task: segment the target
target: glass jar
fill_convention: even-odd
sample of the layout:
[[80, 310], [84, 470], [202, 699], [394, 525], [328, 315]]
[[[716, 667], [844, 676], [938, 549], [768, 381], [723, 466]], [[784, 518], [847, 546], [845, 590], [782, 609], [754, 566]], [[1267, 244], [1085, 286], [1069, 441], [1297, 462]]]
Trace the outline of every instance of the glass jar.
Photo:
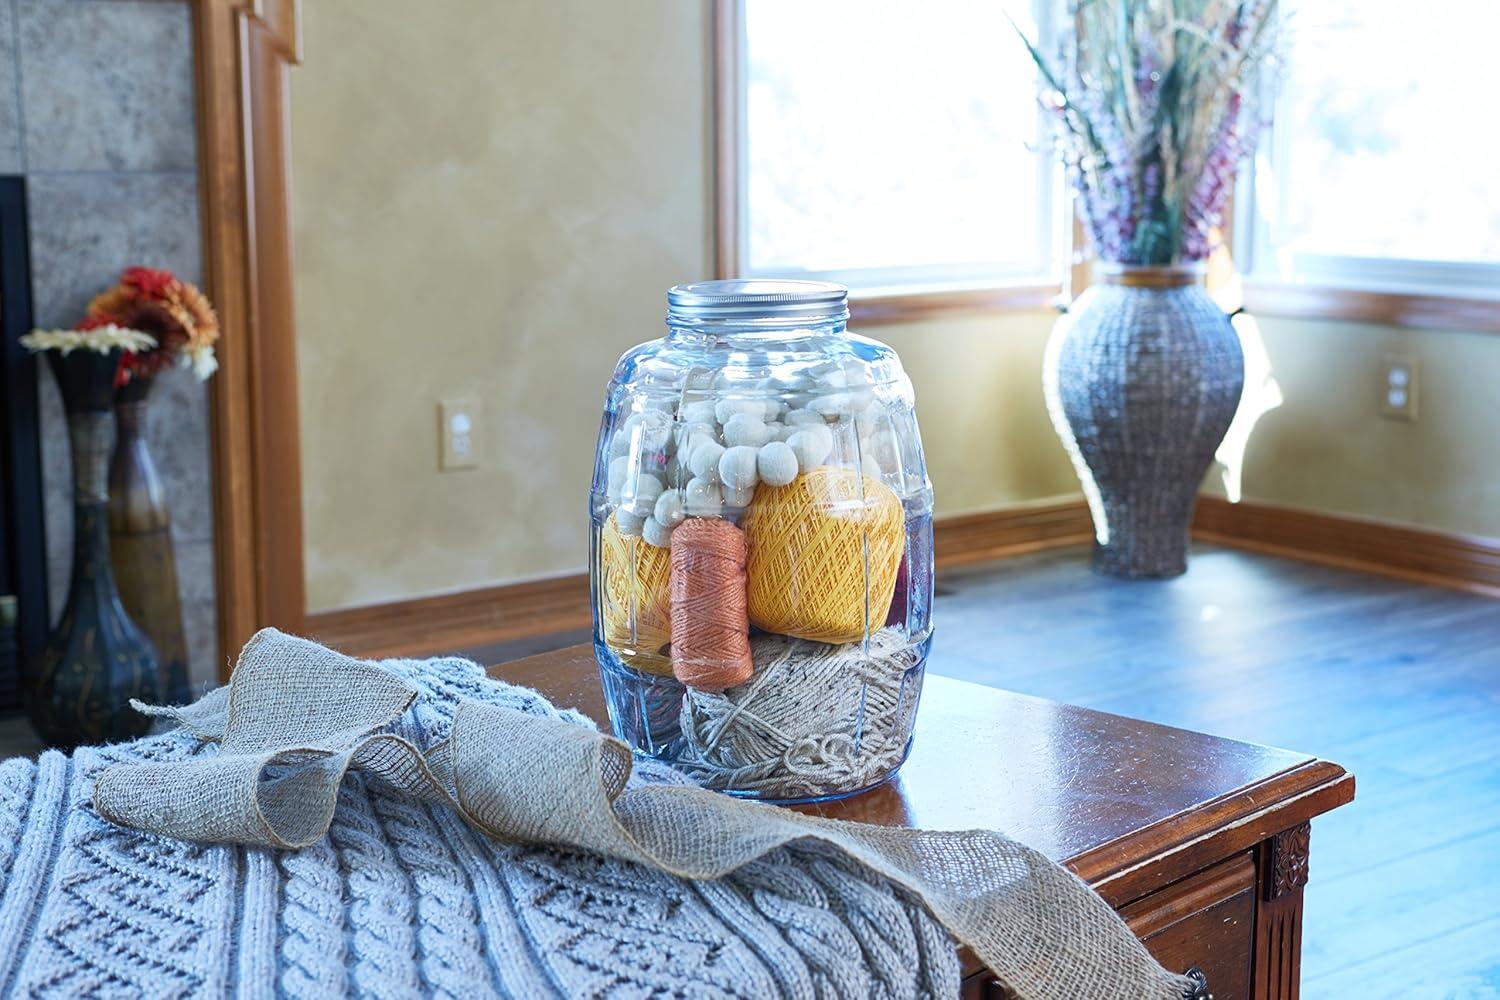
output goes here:
[[838, 285], [805, 281], [731, 280], [679, 285], [668, 292], [667, 335], [624, 354], [607, 389], [591, 493], [591, 572], [595, 648], [614, 732], [638, 752], [668, 761], [706, 787], [773, 801], [811, 801], [850, 795], [888, 780], [908, 754], [931, 634], [932, 558], [931, 499], [909, 381], [889, 346], [847, 333], [847, 289]]

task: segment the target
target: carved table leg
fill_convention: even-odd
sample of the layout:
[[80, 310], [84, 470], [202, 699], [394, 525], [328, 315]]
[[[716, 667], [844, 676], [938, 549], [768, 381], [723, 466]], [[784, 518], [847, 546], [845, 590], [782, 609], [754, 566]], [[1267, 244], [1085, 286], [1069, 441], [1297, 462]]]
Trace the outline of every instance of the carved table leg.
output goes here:
[[1300, 965], [1303, 905], [1303, 889], [1308, 879], [1310, 824], [1304, 823], [1263, 841], [1256, 849], [1259, 889], [1256, 913], [1253, 989], [1256, 1000], [1297, 1000], [1300, 990]]

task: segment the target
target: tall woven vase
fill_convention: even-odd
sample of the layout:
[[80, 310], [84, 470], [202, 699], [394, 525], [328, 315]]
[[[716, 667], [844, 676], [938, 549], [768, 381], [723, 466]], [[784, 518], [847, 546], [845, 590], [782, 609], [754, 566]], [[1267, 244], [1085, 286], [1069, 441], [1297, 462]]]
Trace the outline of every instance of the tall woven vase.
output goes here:
[[109, 471], [109, 514], [112, 564], [122, 603], [129, 617], [148, 635], [160, 658], [164, 698], [171, 703], [183, 704], [191, 700], [182, 614], [168, 508], [164, 489], [144, 435], [149, 393], [156, 379], [137, 377], [118, 390], [115, 408], [118, 437]]
[[129, 699], [158, 702], [162, 691], [156, 654], [149, 640], [127, 616], [116, 589], [110, 560], [107, 475], [115, 435], [112, 401], [119, 351], [104, 354], [82, 348], [65, 355], [47, 353], [62, 393], [67, 416], [74, 471], [74, 553], [68, 593], [62, 615], [24, 683], [28, 713], [39, 735], [49, 744], [69, 749], [81, 744], [123, 740], [144, 734], [151, 719], [129, 708]]
[[1229, 319], [1201, 287], [1202, 267], [1137, 267], [1105, 265], [1100, 280], [1082, 294], [1052, 332], [1044, 366], [1044, 388], [1053, 423], [1073, 461], [1089, 503], [1095, 528], [1094, 568], [1102, 574], [1132, 578], [1177, 576], [1186, 570], [1189, 533], [1198, 487], [1238, 407], [1244, 378], [1243, 354]]

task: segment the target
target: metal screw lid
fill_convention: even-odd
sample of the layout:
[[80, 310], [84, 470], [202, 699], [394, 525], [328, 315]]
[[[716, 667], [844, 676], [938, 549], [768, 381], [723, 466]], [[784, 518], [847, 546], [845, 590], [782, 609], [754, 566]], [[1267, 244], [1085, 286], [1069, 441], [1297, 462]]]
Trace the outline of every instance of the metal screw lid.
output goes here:
[[690, 324], [707, 321], [749, 321], [763, 319], [776, 321], [823, 322], [848, 319], [847, 290], [845, 286], [829, 282], [774, 279], [724, 279], [677, 285], [668, 291], [668, 322]]

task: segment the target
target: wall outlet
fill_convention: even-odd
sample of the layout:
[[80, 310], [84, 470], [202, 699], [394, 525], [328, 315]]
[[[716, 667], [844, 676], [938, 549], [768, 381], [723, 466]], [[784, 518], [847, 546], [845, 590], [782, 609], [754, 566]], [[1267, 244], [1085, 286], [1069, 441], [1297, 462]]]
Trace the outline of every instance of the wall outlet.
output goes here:
[[481, 410], [479, 400], [475, 397], [459, 397], [439, 402], [439, 471], [450, 471], [478, 468], [480, 459], [479, 434]]
[[1419, 361], [1416, 357], [1390, 355], [1382, 359], [1382, 371], [1380, 413], [1386, 418], [1413, 422], [1417, 421], [1419, 388]]

